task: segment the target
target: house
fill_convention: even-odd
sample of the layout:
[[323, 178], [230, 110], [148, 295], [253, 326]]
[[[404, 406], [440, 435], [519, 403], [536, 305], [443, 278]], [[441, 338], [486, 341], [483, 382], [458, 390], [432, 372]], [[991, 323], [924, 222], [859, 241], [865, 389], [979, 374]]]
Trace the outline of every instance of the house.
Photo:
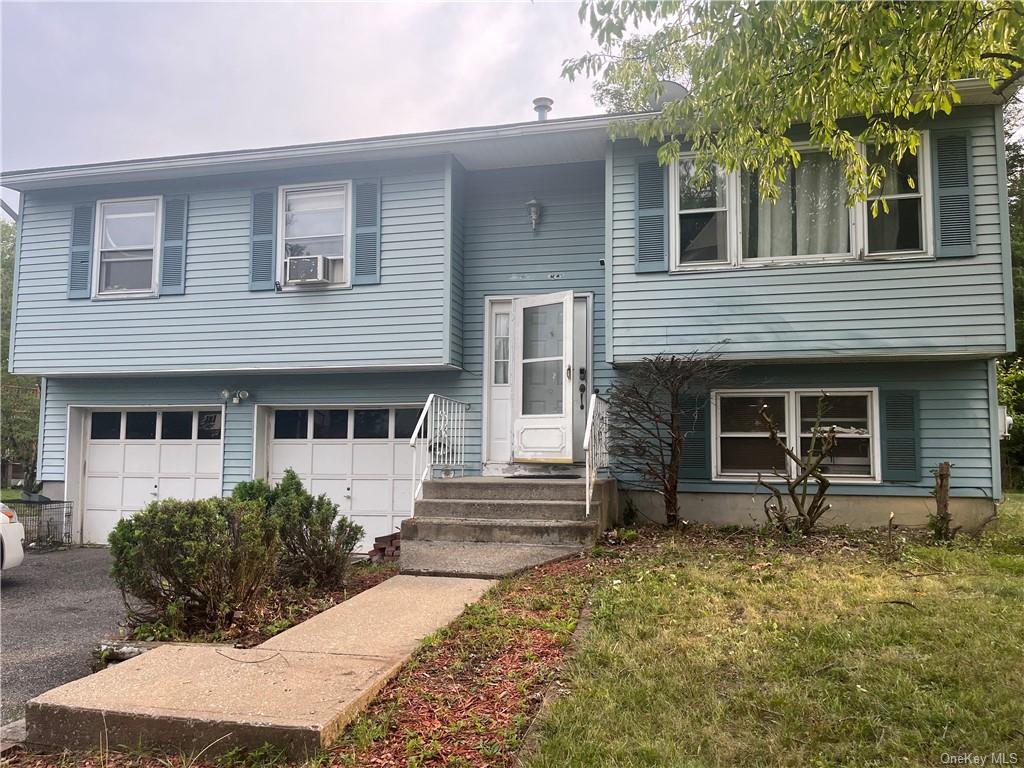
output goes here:
[[[750, 175], [721, 173], [707, 189], [693, 184], [689, 162], [661, 168], [651, 147], [609, 137], [610, 115], [546, 120], [547, 100], [538, 100], [540, 121], [316, 144], [14, 171], [2, 183], [21, 193], [10, 371], [43, 377], [38, 471], [46, 494], [75, 502], [74, 539], [103, 543], [115, 522], [155, 498], [224, 495], [253, 476], [277, 479], [290, 466], [365, 527], [369, 538], [393, 532], [410, 513], [424, 454], [469, 475], [580, 474], [590, 395], [606, 391], [622, 368], [657, 352], [680, 353], [721, 345], [726, 356], [747, 363], [734, 386], [714, 394], [689, 438], [679, 489], [688, 518], [742, 524], [762, 519], [755, 474], [785, 461], [750, 414], [767, 404], [796, 448], [804, 438], [824, 389], [845, 432], [831, 461], [833, 518], [853, 524], [922, 523], [930, 507], [931, 471], [942, 461], [953, 462], [952, 509], [968, 525], [990, 516], [1000, 489], [995, 359], [1014, 349], [1001, 101], [983, 83], [965, 82], [954, 114], [921, 121], [923, 148], [887, 176], [888, 212], [871, 218], [867, 205], [846, 208], [843, 176], [828, 156], [808, 146], [776, 205], [759, 202]], [[418, 457], [410, 442], [430, 396], [433, 419], [452, 428]], [[636, 493], [640, 511], [658, 506]]]

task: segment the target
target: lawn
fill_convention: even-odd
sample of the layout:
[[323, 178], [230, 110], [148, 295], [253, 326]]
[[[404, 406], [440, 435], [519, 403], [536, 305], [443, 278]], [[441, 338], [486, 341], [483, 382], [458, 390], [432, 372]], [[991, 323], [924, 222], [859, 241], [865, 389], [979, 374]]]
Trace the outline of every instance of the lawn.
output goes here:
[[[526, 768], [700, 766], [932, 766], [952, 763], [957, 756], [1004, 754], [1003, 764], [1024, 764], [1024, 497], [1018, 494], [1002, 506], [1000, 520], [978, 540], [962, 539], [949, 546], [932, 546], [901, 535], [832, 533], [794, 542], [743, 531], [692, 530], [676, 533], [647, 529], [632, 544], [602, 545], [589, 555], [540, 568], [502, 582], [452, 624], [426, 640], [413, 659], [330, 748], [308, 766], [522, 766]], [[274, 749], [210, 760], [187, 755], [115, 754], [18, 755], [10, 764], [19, 768], [77, 765], [106, 768], [260, 768], [276, 761]]]
[[4, 488], [0, 490], [0, 501], [6, 502], [9, 501], [16, 501], [21, 499], [21, 489], [17, 488]]
[[698, 533], [662, 537], [598, 586], [592, 598], [592, 622], [562, 677], [570, 692], [556, 703], [542, 725], [539, 748], [524, 761], [529, 768], [580, 766], [903, 766], [944, 764], [943, 755], [1004, 755], [1024, 760], [1024, 496], [1016, 495], [1003, 504], [999, 525], [976, 542], [964, 540], [949, 548], [897, 543], [891, 550], [884, 537], [828, 537], [790, 546], [748, 534]]

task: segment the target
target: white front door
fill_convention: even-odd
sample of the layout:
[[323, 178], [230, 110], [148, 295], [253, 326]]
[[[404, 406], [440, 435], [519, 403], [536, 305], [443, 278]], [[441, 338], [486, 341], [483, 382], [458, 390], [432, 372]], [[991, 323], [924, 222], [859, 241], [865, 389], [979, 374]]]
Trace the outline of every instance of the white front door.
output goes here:
[[574, 297], [571, 291], [557, 293], [516, 298], [512, 302], [513, 327], [512, 362], [512, 406], [512, 459], [516, 462], [573, 463], [573, 355]]

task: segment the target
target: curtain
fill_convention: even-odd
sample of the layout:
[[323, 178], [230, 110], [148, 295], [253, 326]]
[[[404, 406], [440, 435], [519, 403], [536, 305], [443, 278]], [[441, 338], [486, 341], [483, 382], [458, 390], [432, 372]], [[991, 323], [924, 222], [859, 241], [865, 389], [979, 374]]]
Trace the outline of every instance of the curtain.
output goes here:
[[846, 206], [846, 188], [841, 166], [826, 153], [804, 153], [800, 165], [781, 183], [779, 200], [774, 203], [756, 200], [757, 177], [751, 176], [747, 187], [748, 205], [757, 206], [756, 249], [749, 248], [746, 256], [760, 259], [800, 255], [814, 255], [847, 253], [849, 249], [849, 210]]

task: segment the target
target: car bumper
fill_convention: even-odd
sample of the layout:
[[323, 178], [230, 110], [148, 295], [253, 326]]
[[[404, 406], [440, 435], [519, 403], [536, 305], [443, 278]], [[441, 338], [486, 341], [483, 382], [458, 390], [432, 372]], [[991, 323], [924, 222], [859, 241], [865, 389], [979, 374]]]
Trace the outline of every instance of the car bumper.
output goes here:
[[0, 535], [3, 539], [3, 569], [6, 570], [17, 566], [22, 562], [24, 555], [23, 545], [24, 535], [24, 526], [20, 523], [10, 523], [0, 526]]

